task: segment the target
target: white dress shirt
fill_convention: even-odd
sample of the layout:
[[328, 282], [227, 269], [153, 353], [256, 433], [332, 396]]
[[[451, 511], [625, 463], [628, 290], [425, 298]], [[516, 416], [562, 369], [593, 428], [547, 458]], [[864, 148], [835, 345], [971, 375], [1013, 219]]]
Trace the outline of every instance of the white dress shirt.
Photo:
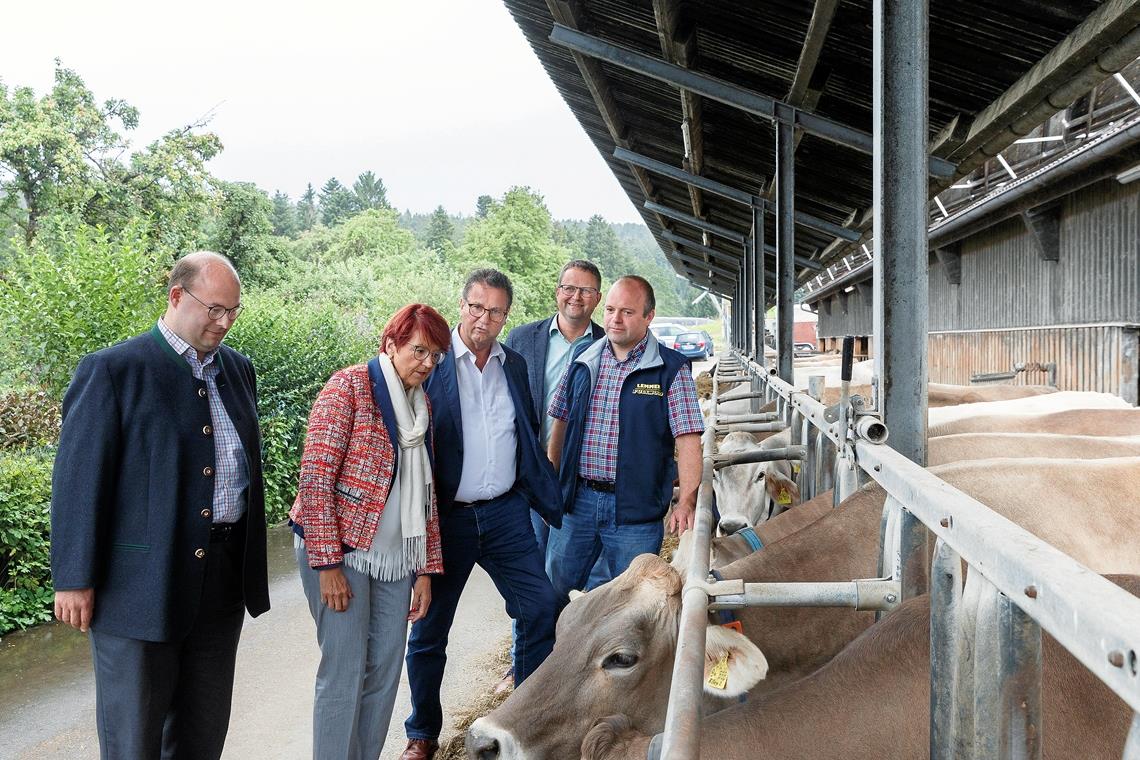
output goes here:
[[490, 356], [482, 371], [477, 368], [474, 355], [462, 340], [456, 327], [452, 332], [452, 349], [455, 360], [461, 411], [461, 419], [464, 451], [461, 475], [455, 498], [456, 502], [470, 502], [491, 499], [506, 493], [514, 484], [516, 477], [517, 436], [515, 425], [515, 413], [504, 369], [505, 352], [497, 340], [493, 345]]

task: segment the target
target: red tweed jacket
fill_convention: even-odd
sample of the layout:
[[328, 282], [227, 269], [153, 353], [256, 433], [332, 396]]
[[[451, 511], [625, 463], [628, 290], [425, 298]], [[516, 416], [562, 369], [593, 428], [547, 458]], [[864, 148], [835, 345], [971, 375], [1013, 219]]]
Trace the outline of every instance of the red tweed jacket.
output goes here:
[[[381, 414], [373, 399], [367, 365], [359, 364], [338, 371], [329, 380], [318, 396], [311, 411], [301, 462], [298, 495], [289, 517], [302, 527], [310, 564], [314, 567], [336, 565], [343, 561], [343, 544], [366, 551], [370, 546], [383, 513], [394, 474], [395, 452]], [[427, 525], [427, 564], [419, 573], [443, 573], [436, 496], [432, 488], [431, 513]]]

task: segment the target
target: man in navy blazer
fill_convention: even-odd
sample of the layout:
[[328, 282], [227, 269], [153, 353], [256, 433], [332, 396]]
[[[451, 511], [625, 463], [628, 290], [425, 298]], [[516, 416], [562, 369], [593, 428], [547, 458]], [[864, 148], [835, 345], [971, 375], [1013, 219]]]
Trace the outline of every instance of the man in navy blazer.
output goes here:
[[432, 578], [432, 603], [425, 617], [413, 625], [408, 643], [407, 664], [413, 712], [404, 723], [409, 741], [400, 760], [427, 760], [435, 755], [443, 719], [439, 695], [446, 661], [446, 643], [460, 596], [475, 563], [491, 576], [520, 632], [515, 652], [519, 683], [541, 664], [553, 647], [556, 600], [527, 516], [532, 508], [553, 525], [561, 525], [560, 491], [554, 470], [538, 442], [539, 422], [534, 410], [524, 358], [496, 341], [511, 306], [513, 292], [509, 278], [495, 269], [478, 269], [468, 276], [459, 305], [461, 322], [453, 329], [451, 349], [423, 385], [432, 403], [437, 498], [444, 572]]
[[63, 424], [53, 475], [51, 553], [56, 615], [60, 620], [90, 634], [96, 683], [96, 716], [102, 758], [140, 760], [220, 757], [228, 726], [236, 651], [245, 611], [256, 617], [269, 609], [263, 486], [254, 371], [249, 359], [221, 344], [241, 309], [239, 279], [230, 262], [216, 253], [197, 252], [180, 259], [170, 273], [167, 310], [152, 330], [82, 359], [63, 401]]
[[[552, 317], [513, 327], [505, 342], [506, 346], [515, 350], [526, 360], [529, 374], [531, 398], [540, 426], [543, 451], [547, 449], [552, 421], [547, 412], [555, 390], [575, 350], [599, 339], [605, 335], [604, 329], [590, 318], [600, 301], [601, 274], [595, 264], [586, 260], [572, 260], [562, 267], [554, 294], [558, 310]], [[538, 512], [531, 511], [531, 520], [540, 549], [545, 557], [549, 527]]]

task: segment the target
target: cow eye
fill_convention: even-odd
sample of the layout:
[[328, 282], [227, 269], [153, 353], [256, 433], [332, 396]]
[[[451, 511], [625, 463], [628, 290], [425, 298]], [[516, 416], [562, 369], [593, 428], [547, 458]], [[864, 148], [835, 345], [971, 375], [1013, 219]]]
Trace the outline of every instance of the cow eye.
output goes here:
[[625, 652], [615, 652], [606, 657], [602, 665], [603, 668], [608, 670], [617, 669], [625, 669], [633, 667], [637, 663], [638, 659], [636, 654]]

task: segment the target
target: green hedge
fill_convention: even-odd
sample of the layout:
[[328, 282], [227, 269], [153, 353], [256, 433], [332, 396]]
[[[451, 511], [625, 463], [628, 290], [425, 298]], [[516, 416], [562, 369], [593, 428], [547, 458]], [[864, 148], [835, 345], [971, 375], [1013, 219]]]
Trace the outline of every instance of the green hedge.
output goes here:
[[50, 507], [52, 454], [43, 450], [26, 452], [13, 450], [0, 453], [0, 635], [12, 630], [31, 626], [51, 619], [53, 594], [50, 582], [49, 549]]

